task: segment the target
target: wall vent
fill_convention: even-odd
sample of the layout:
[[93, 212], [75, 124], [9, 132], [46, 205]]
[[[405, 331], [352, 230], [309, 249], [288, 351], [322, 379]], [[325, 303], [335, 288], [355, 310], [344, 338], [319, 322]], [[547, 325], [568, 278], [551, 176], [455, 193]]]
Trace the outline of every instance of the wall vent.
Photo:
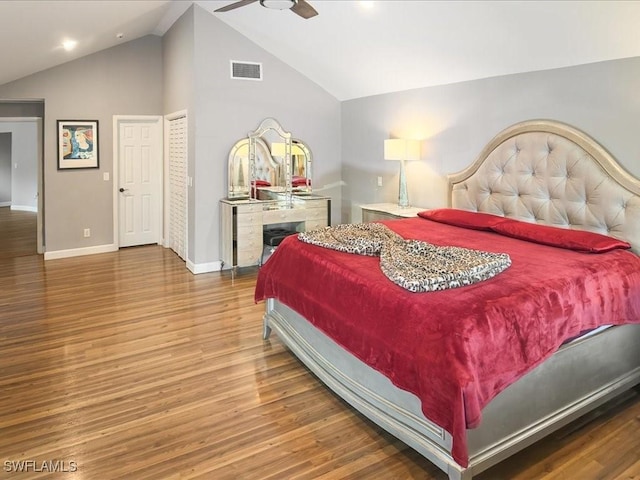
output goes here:
[[262, 80], [262, 63], [243, 62], [235, 61], [231, 60], [231, 79], [256, 80]]

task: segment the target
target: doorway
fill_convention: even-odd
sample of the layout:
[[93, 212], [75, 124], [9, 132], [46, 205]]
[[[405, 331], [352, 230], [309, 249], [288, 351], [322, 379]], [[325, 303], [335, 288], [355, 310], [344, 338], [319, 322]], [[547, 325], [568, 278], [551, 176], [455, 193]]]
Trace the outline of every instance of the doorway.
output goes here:
[[43, 167], [42, 144], [43, 140], [42, 121], [41, 117], [1, 117], [0, 122], [0, 258], [10, 258], [20, 256], [42, 254], [44, 250], [42, 186]]
[[163, 160], [162, 149], [162, 116], [114, 116], [114, 152], [116, 156], [114, 163], [114, 243], [121, 248], [147, 244], [162, 243], [162, 208], [163, 204], [162, 175]]

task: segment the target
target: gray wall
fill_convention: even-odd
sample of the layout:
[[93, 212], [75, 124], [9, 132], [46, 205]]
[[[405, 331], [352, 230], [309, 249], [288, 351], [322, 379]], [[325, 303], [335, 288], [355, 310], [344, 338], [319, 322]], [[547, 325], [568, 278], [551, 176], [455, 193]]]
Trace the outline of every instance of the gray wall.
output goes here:
[[12, 174], [11, 161], [11, 147], [12, 133], [0, 133], [0, 206], [5, 206], [10, 205], [12, 196], [11, 187]]
[[4, 121], [0, 117], [0, 131], [7, 135], [11, 138], [10, 167], [11, 171], [10, 200], [13, 208], [33, 211], [37, 211], [37, 196], [38, 190], [37, 186], [38, 176], [38, 132], [36, 120], [24, 121]]
[[[0, 98], [14, 100], [40, 98], [44, 100], [46, 115], [44, 122], [44, 196], [46, 251], [53, 251], [109, 244], [113, 243], [113, 175], [108, 182], [103, 180], [103, 172], [113, 172], [113, 141], [112, 122], [113, 115], [162, 115], [162, 48], [160, 36], [148, 36], [32, 75], [11, 83], [0, 86]], [[99, 169], [57, 171], [56, 119], [99, 120]], [[83, 228], [91, 228], [91, 238], [83, 238]]]
[[[190, 131], [195, 140], [195, 154], [193, 171], [194, 183], [191, 193], [195, 199], [188, 206], [194, 208], [190, 242], [194, 246], [189, 258], [196, 263], [206, 263], [219, 260], [219, 200], [227, 195], [227, 164], [229, 151], [235, 142], [256, 128], [265, 117], [274, 117], [295, 137], [304, 140], [312, 150], [315, 162], [313, 177], [316, 187], [339, 181], [341, 176], [340, 153], [340, 102], [317, 85], [198, 6], [194, 6], [194, 102], [197, 106], [193, 113], [195, 124]], [[263, 81], [235, 80], [230, 79], [230, 60], [263, 63]], [[333, 201], [333, 222], [338, 223], [340, 214], [341, 192], [339, 187], [321, 192], [331, 196]]]
[[[340, 102], [315, 84], [198, 6], [192, 6], [163, 37], [148, 36], [0, 86], [0, 100], [43, 99], [46, 110], [44, 125], [44, 183], [46, 251], [53, 251], [111, 244], [113, 240], [113, 179], [104, 182], [102, 174], [113, 170], [112, 115], [160, 115], [187, 109], [189, 130], [188, 173], [195, 180], [189, 189], [188, 260], [196, 264], [206, 264], [219, 261], [219, 199], [226, 196], [226, 174], [228, 151], [238, 138], [244, 137], [266, 117], [276, 117], [289, 132], [309, 145], [314, 155], [314, 182], [317, 187], [338, 182], [341, 177], [340, 150]], [[97, 119], [100, 123], [100, 168], [95, 170], [57, 171], [55, 119]], [[265, 78], [263, 82], [233, 81], [228, 77], [230, 59], [263, 62]], [[340, 222], [341, 188], [336, 187], [321, 191], [333, 198], [333, 223]], [[83, 228], [92, 228], [92, 237], [83, 238]]]
[[[632, 174], [640, 177], [640, 144], [637, 140], [640, 114], [640, 96], [638, 92], [640, 73], [640, 57], [573, 67], [499, 77], [362, 98], [343, 102], [342, 109], [342, 137], [343, 179], [347, 184], [343, 191], [343, 219], [359, 220], [358, 204], [380, 202], [397, 202], [399, 164], [383, 161], [383, 142], [387, 137], [423, 138], [423, 161], [406, 163], [410, 202], [415, 206], [436, 207], [447, 205], [445, 174], [459, 171], [472, 162], [483, 147], [494, 135], [512, 124], [525, 120], [539, 118], [553, 119], [573, 125], [595, 138]], [[383, 187], [376, 187], [377, 176], [383, 176]]]
[[[192, 6], [177, 20], [165, 34], [162, 41], [163, 50], [164, 100], [164, 114], [166, 115], [185, 110], [187, 111], [187, 127], [188, 133], [187, 156], [187, 175], [192, 177], [195, 167], [195, 133], [194, 96], [195, 82], [194, 59], [194, 7]], [[187, 202], [188, 213], [187, 226], [188, 230], [187, 239], [187, 258], [192, 261], [195, 250], [194, 241], [195, 209], [193, 187], [189, 186]]]

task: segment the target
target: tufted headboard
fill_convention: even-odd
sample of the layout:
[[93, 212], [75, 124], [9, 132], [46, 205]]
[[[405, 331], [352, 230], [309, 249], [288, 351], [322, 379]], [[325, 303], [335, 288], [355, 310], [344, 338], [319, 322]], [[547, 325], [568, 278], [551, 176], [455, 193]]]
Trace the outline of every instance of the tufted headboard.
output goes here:
[[547, 120], [533, 120], [519, 123], [504, 130], [492, 139], [472, 165], [457, 173], [449, 175], [450, 207], [483, 212], [560, 227], [592, 231], [621, 239], [630, 243], [634, 252], [640, 255], [640, 181], [626, 172], [604, 148], [586, 134], [566, 124]]
[[260, 138], [256, 138], [256, 151], [254, 169], [255, 167], [254, 176], [255, 179], [269, 182], [272, 185], [278, 185], [278, 165], [271, 155], [270, 150], [265, 141]]

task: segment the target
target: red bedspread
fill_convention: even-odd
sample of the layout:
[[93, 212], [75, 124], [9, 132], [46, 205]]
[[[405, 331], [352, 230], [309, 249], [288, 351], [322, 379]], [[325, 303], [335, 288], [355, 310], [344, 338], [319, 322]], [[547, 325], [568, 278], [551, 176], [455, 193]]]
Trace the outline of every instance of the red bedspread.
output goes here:
[[273, 296], [295, 310], [354, 355], [389, 378], [396, 385], [420, 397], [424, 415], [453, 435], [453, 458], [464, 468], [468, 463], [465, 429], [479, 426], [482, 408], [504, 388], [553, 354], [565, 339], [604, 324], [640, 323], [640, 258], [625, 249], [598, 254], [583, 253], [518, 240], [490, 232], [465, 229], [417, 218], [383, 222], [405, 238], [425, 240], [438, 245], [451, 245], [510, 254], [513, 266], [492, 279], [465, 287], [435, 292], [411, 293], [392, 283], [380, 271], [378, 258], [347, 254], [304, 243], [293, 236], [286, 239], [259, 272], [255, 295], [256, 302]]

